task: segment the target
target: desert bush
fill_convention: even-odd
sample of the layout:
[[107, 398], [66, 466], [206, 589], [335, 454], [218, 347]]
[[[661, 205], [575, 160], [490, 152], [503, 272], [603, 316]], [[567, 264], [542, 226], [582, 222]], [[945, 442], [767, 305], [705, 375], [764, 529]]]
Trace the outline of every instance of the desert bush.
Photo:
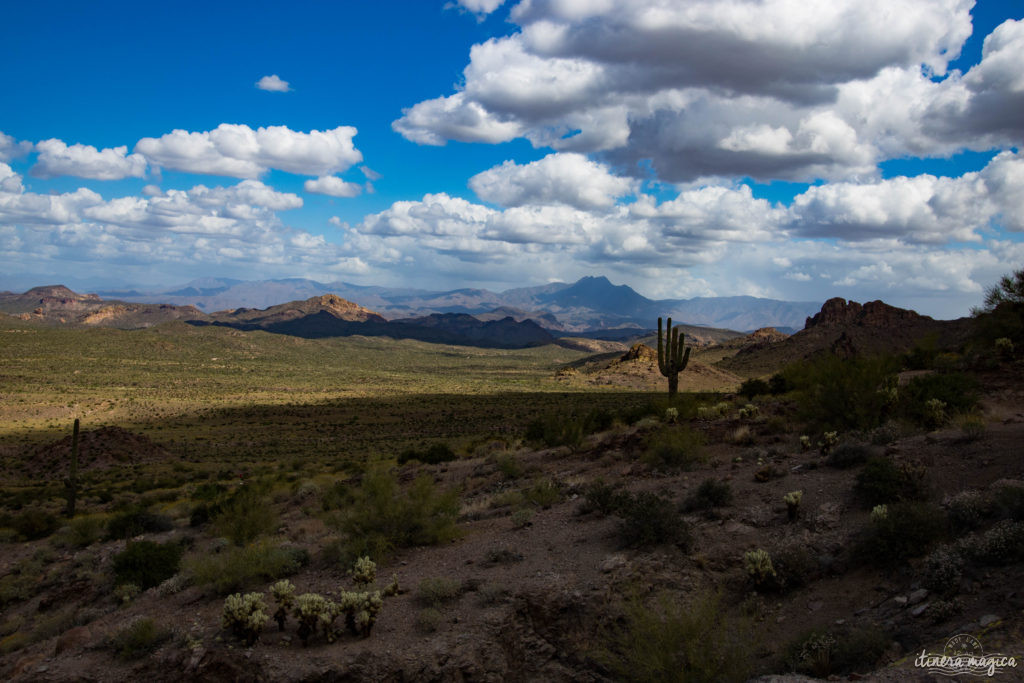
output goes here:
[[713, 478], [704, 479], [683, 503], [683, 511], [708, 510], [729, 505], [732, 500], [732, 491], [729, 483], [725, 481], [720, 481]]
[[501, 604], [507, 599], [511, 592], [507, 587], [501, 584], [489, 583], [481, 586], [478, 590], [478, 600], [479, 604], [486, 607]]
[[957, 424], [960, 429], [964, 441], [971, 442], [976, 442], [983, 438], [987, 430], [987, 426], [986, 422], [982, 416], [975, 413], [958, 416]]
[[928, 428], [935, 428], [944, 425], [951, 413], [966, 413], [975, 407], [978, 399], [977, 382], [968, 376], [961, 373], [933, 373], [917, 377], [900, 389], [899, 410], [904, 417], [918, 425]]
[[602, 481], [597, 481], [590, 484], [584, 489], [582, 502], [579, 507], [580, 513], [585, 514], [592, 512], [605, 516], [613, 514], [629, 501], [630, 495], [621, 486], [609, 484]]
[[811, 581], [820, 571], [818, 560], [806, 544], [798, 541], [792, 541], [774, 549], [772, 553], [774, 559], [772, 565], [775, 572], [774, 582], [777, 589], [786, 591], [801, 587]]
[[438, 608], [459, 598], [462, 593], [462, 584], [458, 580], [441, 577], [434, 577], [421, 580], [418, 585], [416, 595], [417, 600], [428, 607]]
[[877, 456], [869, 459], [857, 477], [855, 490], [864, 502], [869, 506], [900, 501], [924, 500], [928, 498], [929, 492], [924, 470], [905, 463], [897, 464], [887, 457]]
[[144, 590], [158, 585], [178, 572], [180, 565], [183, 549], [181, 545], [173, 542], [160, 544], [149, 541], [128, 542], [127, 549], [113, 556], [113, 566], [116, 584], [132, 583]]
[[869, 523], [855, 549], [855, 553], [867, 563], [884, 566], [896, 565], [908, 559], [925, 554], [931, 546], [946, 534], [946, 518], [940, 508], [930, 504], [918, 502], [901, 502], [886, 505], [886, 514], [872, 514]]
[[956, 548], [947, 544], [934, 550], [926, 556], [921, 566], [921, 575], [922, 585], [930, 591], [940, 595], [949, 596], [958, 593], [965, 563], [964, 559]]
[[629, 681], [662, 681], [668, 683], [719, 682], [745, 681], [752, 670], [756, 638], [752, 623], [749, 619], [732, 615], [724, 606], [719, 594], [701, 591], [687, 603], [663, 593], [647, 604], [639, 597], [633, 597], [622, 606], [623, 617], [609, 624], [595, 657], [609, 669], [616, 680]]
[[102, 539], [107, 519], [105, 515], [79, 515], [68, 521], [68, 523], [58, 531], [53, 540], [59, 547], [84, 548]]
[[165, 642], [171, 638], [172, 634], [170, 630], [161, 627], [151, 618], [139, 618], [118, 631], [109, 638], [108, 645], [114, 652], [117, 657], [124, 660], [133, 660], [148, 656]]
[[528, 502], [538, 507], [546, 509], [561, 501], [562, 497], [562, 492], [558, 483], [549, 478], [543, 478], [536, 481], [533, 486], [523, 491], [524, 499]]
[[934, 600], [927, 608], [924, 615], [931, 621], [936, 624], [944, 622], [962, 613], [964, 609], [964, 602], [959, 598]]
[[706, 461], [707, 457], [703, 450], [704, 439], [700, 433], [685, 427], [672, 426], [660, 429], [649, 439], [647, 447], [643, 455], [643, 461], [654, 468], [689, 468]]
[[689, 526], [671, 501], [656, 494], [642, 491], [634, 496], [615, 513], [621, 518], [619, 529], [620, 538], [627, 547], [643, 547], [664, 544], [674, 544], [686, 552], [691, 547], [693, 539]]
[[228, 596], [225, 600], [222, 611], [222, 628], [230, 629], [234, 635], [242, 639], [248, 646], [252, 646], [258, 639], [265, 625], [269, 620], [266, 604], [262, 593], [253, 592], [243, 595], [238, 593]]
[[952, 529], [956, 533], [963, 533], [977, 529], [990, 514], [992, 507], [987, 499], [979, 491], [961, 491], [949, 500], [947, 512]]
[[507, 453], [495, 457], [495, 466], [500, 473], [507, 479], [516, 479], [523, 475], [524, 471], [522, 466], [513, 454]]
[[534, 515], [534, 511], [530, 509], [525, 508], [514, 511], [511, 517], [511, 524], [514, 529], [523, 529], [532, 524], [532, 520]]
[[439, 630], [446, 620], [441, 611], [435, 608], [425, 608], [418, 611], [416, 617], [416, 625], [423, 633], [433, 633]]
[[983, 533], [976, 533], [959, 540], [956, 545], [958, 551], [966, 557], [980, 564], [997, 566], [1009, 564], [1024, 560], [1024, 523], [1007, 520], [1002, 520]]
[[528, 424], [524, 437], [528, 442], [539, 443], [549, 447], [568, 446], [573, 449], [581, 443], [583, 436], [583, 421], [573, 414], [552, 414], [537, 418]]
[[153, 513], [144, 509], [133, 508], [116, 515], [110, 519], [107, 525], [107, 540], [120, 540], [134, 537], [146, 533], [158, 533], [173, 530], [173, 522], [169, 516]]
[[38, 508], [30, 508], [11, 518], [7, 524], [17, 532], [20, 537], [27, 541], [38, 540], [52, 535], [59, 527], [60, 523], [56, 516]]
[[784, 370], [784, 377], [797, 392], [797, 400], [801, 418], [822, 430], [852, 431], [872, 429], [883, 422], [890, 407], [891, 397], [885, 390], [898, 368], [898, 364], [891, 358], [885, 357], [843, 359], [830, 354], [808, 362], [791, 365]]
[[771, 390], [768, 382], [758, 378], [750, 378], [742, 383], [738, 391], [739, 394], [750, 400], [759, 395], [769, 394]]
[[398, 460], [399, 465], [405, 464], [411, 461], [418, 461], [424, 464], [438, 464], [444, 462], [448, 462], [457, 459], [456, 454], [447, 443], [441, 442], [437, 442], [424, 449], [419, 449], [411, 448], [404, 451], [399, 455]]
[[841, 469], [847, 469], [865, 463], [873, 453], [873, 449], [865, 444], [853, 443], [844, 443], [835, 447], [828, 456], [827, 464], [833, 467]]
[[269, 504], [264, 488], [251, 484], [241, 486], [220, 506], [220, 510], [212, 519], [214, 530], [220, 535], [228, 539], [237, 546], [243, 546], [255, 540], [259, 537], [275, 530], [277, 523], [277, 515]]
[[408, 491], [403, 491], [394, 475], [382, 470], [373, 470], [364, 476], [360, 488], [353, 490], [353, 502], [334, 522], [346, 536], [346, 548], [350, 556], [348, 563], [363, 555], [379, 560], [394, 549], [413, 546], [434, 545], [452, 540], [460, 534], [455, 523], [459, 510], [459, 501], [457, 491], [438, 492], [430, 475], [419, 476]]
[[793, 671], [821, 678], [857, 672], [864, 673], [871, 670], [889, 647], [890, 639], [880, 628], [864, 626], [832, 631], [815, 630], [800, 636], [787, 647], [784, 657], [785, 671]]
[[309, 561], [308, 552], [298, 548], [276, 545], [264, 539], [244, 547], [230, 547], [218, 553], [207, 553], [194, 555], [186, 559], [185, 565], [197, 585], [210, 587], [220, 594], [226, 594], [243, 590], [256, 584], [291, 576]]
[[1002, 517], [1017, 521], [1024, 521], [1024, 486], [1004, 486], [998, 488], [994, 493], [993, 497], [994, 507], [998, 515]]

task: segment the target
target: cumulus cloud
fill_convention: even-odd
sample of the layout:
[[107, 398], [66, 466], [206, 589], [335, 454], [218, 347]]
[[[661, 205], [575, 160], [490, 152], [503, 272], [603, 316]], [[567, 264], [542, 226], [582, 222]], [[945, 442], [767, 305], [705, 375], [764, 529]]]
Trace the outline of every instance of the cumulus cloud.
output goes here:
[[965, 74], [947, 68], [971, 32], [971, 0], [908, 0], [895, 6], [883, 0], [844, 0], [800, 5], [789, 0], [704, 0], [670, 4], [657, 0], [604, 0], [585, 4], [560, 0], [523, 0], [512, 9], [511, 17], [522, 30], [472, 47], [459, 90], [406, 108], [392, 127], [416, 143], [438, 145], [450, 140], [495, 143], [520, 138], [561, 151], [601, 152], [615, 164], [641, 175], [643, 163], [665, 181], [686, 182], [732, 177], [808, 181], [820, 178], [853, 181], [877, 178], [877, 162], [892, 157], [945, 155], [959, 150], [1016, 147], [1024, 137], [1024, 89], [1019, 65], [1024, 58], [1024, 22], [1008, 20], [985, 39], [982, 62]]
[[540, 160], [523, 165], [511, 161], [473, 176], [469, 181], [469, 186], [480, 199], [507, 207], [529, 204], [563, 204], [583, 209], [609, 207], [620, 197], [633, 193], [638, 185], [634, 180], [613, 176], [605, 166], [576, 153], [550, 154]]
[[294, 131], [285, 126], [260, 127], [254, 130], [245, 124], [221, 124], [211, 132], [191, 132], [179, 129], [158, 138], [143, 138], [135, 145], [135, 151], [144, 156], [152, 164], [179, 171], [256, 179], [272, 168], [302, 175], [325, 176], [343, 171], [362, 160], [362, 154], [353, 144], [352, 139], [358, 131], [353, 127], [343, 126], [324, 131], [313, 130], [307, 133]]
[[50, 178], [58, 176], [73, 176], [98, 180], [115, 180], [131, 177], [144, 177], [147, 164], [145, 158], [139, 154], [127, 154], [127, 146], [99, 150], [92, 146], [77, 144], [69, 146], [59, 139], [50, 139], [36, 143], [35, 148], [38, 153], [37, 161], [30, 171], [33, 176], [44, 178]]
[[288, 82], [281, 79], [275, 74], [264, 76], [257, 81], [255, 85], [258, 89], [274, 92], [288, 92], [292, 90]]
[[33, 144], [27, 141], [18, 141], [13, 137], [0, 131], [0, 162], [6, 162], [18, 157], [23, 156], [31, 151]]
[[306, 180], [304, 184], [304, 189], [306, 192], [322, 194], [337, 197], [354, 197], [361, 193], [362, 188], [359, 184], [347, 182], [336, 176], [324, 176], [311, 180]]
[[487, 15], [493, 12], [505, 2], [505, 0], [457, 0], [453, 3], [449, 3], [446, 7], [458, 6], [482, 18]]
[[97, 268], [108, 269], [113, 265], [152, 269], [171, 263], [175, 269], [185, 267], [232, 269], [248, 272], [255, 266], [289, 276], [297, 270], [328, 274], [357, 274], [367, 271], [367, 263], [320, 236], [285, 226], [275, 212], [302, 207], [301, 197], [278, 191], [252, 179], [227, 187], [196, 186], [188, 190], [171, 190], [148, 197], [121, 197], [108, 200], [87, 188], [68, 193], [48, 195], [25, 192], [9, 167], [0, 163], [0, 262], [11, 265], [38, 267], [40, 273], [66, 260], [97, 264]]

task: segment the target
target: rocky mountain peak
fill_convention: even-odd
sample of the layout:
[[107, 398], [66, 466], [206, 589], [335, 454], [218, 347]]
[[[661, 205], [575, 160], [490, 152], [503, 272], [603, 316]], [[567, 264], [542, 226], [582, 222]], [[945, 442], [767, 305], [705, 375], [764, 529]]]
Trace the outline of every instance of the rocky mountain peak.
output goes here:
[[902, 325], [908, 322], [931, 321], [928, 317], [922, 316], [914, 311], [895, 307], [878, 300], [862, 304], [837, 297], [826, 301], [819, 312], [806, 320], [805, 329], [821, 326], [844, 326], [855, 325], [865, 327], [892, 327]]

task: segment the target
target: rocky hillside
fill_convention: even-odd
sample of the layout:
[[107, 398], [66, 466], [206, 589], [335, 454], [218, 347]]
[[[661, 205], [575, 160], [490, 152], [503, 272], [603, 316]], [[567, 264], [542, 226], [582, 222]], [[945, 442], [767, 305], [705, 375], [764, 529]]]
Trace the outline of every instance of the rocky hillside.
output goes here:
[[822, 352], [831, 352], [844, 357], [909, 351], [918, 343], [932, 343], [939, 349], [954, 346], [965, 340], [970, 331], [970, 319], [938, 321], [910, 310], [897, 308], [880, 301], [874, 301], [863, 304], [838, 298], [827, 300], [818, 313], [807, 318], [804, 329], [782, 340], [768, 333], [763, 336], [762, 343], [749, 344], [739, 349], [735, 355], [719, 361], [717, 366], [742, 376], [756, 376]]
[[179, 306], [168, 304], [130, 303], [101, 299], [97, 294], [80, 294], [62, 285], [35, 287], [22, 294], [7, 292], [0, 293], [0, 311], [27, 320], [36, 320], [57, 324], [79, 324], [130, 329], [146, 327], [175, 320], [207, 320], [207, 316], [193, 306]]

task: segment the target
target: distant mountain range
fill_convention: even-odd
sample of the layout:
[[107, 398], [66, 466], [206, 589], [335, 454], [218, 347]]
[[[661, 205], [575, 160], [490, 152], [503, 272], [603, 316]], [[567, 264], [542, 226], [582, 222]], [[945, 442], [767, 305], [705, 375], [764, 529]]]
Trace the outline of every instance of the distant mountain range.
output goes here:
[[558, 283], [513, 289], [498, 293], [483, 289], [463, 289], [440, 291], [355, 285], [343, 282], [324, 283], [303, 279], [248, 281], [212, 278], [196, 280], [175, 288], [156, 291], [101, 291], [98, 295], [126, 302], [189, 305], [207, 313], [240, 308], [267, 308], [287, 302], [332, 294], [358, 303], [390, 320], [398, 318], [421, 318], [437, 314], [468, 314], [486, 323], [510, 317], [519, 322], [529, 319], [553, 333], [596, 333], [617, 328], [638, 328], [638, 332], [653, 329], [658, 317], [673, 317], [676, 322], [742, 331], [771, 327], [790, 333], [802, 328], [807, 318], [819, 311], [822, 302], [792, 302], [744, 296], [654, 300], [644, 297], [626, 285], [613, 285], [606, 277], [585, 277], [574, 283]]

